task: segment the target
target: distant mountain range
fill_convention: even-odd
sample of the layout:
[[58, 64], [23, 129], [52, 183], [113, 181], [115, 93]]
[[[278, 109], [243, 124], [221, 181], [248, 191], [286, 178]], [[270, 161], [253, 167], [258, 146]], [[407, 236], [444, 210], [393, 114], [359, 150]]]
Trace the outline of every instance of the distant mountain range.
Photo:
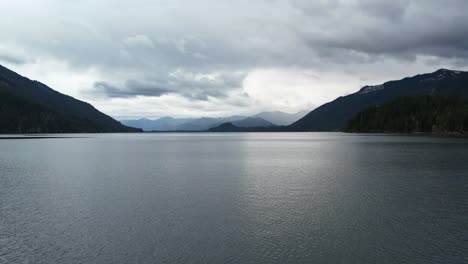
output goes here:
[[456, 71], [444, 69], [440, 69], [432, 73], [424, 74], [406, 78], [396, 81], [390, 81], [380, 85], [374, 86], [365, 86], [357, 92], [348, 96], [340, 97], [333, 101], [322, 105], [291, 125], [287, 127], [287, 131], [340, 131], [344, 130], [348, 121], [361, 111], [373, 106], [377, 106], [396, 99], [403, 96], [424, 96], [424, 95], [452, 97], [468, 96], [468, 72]]
[[200, 118], [180, 118], [164, 117], [154, 120], [147, 119], [127, 120], [121, 120], [122, 123], [129, 126], [141, 128], [145, 131], [205, 131], [218, 126], [224, 123], [231, 123], [236, 126], [243, 128], [251, 128], [255, 127], [262, 128], [274, 127], [278, 125], [290, 124], [302, 117], [308, 112], [305, 111], [293, 114], [276, 111], [274, 112], [263, 112], [250, 117], [244, 116], [235, 116], [215, 118], [204, 117]]
[[247, 118], [243, 116], [230, 116], [232, 117], [212, 118], [207, 117], [197, 118], [182, 118], [164, 117], [154, 120], [147, 119], [127, 120], [121, 120], [122, 123], [129, 126], [141, 128], [145, 131], [204, 131], [210, 128], [226, 122], [241, 120]]
[[141, 130], [125, 126], [112, 118], [100, 112], [91, 105], [66, 95], [60, 93], [37, 81], [30, 80], [0, 65], [0, 133], [68, 133], [91, 132], [136, 132]]
[[145, 119], [147, 118], [132, 120], [121, 120], [122, 123], [128, 126], [144, 129], [142, 130], [146, 131], [174, 131], [178, 130], [179, 126], [194, 120], [190, 118], [177, 118], [167, 117], [163, 117], [156, 120]]

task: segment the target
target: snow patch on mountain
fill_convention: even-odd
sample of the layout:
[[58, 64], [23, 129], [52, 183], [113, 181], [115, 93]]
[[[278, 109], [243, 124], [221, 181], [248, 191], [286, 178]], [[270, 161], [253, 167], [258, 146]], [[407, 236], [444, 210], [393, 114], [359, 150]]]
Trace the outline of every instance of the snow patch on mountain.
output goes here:
[[429, 82], [441, 80], [445, 78], [452, 77], [458, 75], [462, 73], [462, 71], [456, 71], [445, 69], [441, 69], [429, 75], [427, 76], [429, 77], [420, 80], [421, 84], [423, 82]]
[[358, 93], [359, 94], [365, 94], [378, 91], [383, 89], [385, 88], [384, 84], [380, 84], [382, 85], [368, 86], [366, 86], [361, 89]]

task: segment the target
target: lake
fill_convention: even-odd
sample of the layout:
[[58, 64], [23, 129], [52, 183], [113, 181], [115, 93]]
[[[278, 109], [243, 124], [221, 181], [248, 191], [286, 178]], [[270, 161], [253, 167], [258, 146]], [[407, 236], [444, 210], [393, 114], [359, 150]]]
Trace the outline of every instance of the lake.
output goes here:
[[170, 134], [100, 134], [64, 135], [68, 138], [20, 139], [0, 139], [0, 263], [468, 263], [468, 138], [412, 136], [364, 135], [334, 133], [174, 133]]

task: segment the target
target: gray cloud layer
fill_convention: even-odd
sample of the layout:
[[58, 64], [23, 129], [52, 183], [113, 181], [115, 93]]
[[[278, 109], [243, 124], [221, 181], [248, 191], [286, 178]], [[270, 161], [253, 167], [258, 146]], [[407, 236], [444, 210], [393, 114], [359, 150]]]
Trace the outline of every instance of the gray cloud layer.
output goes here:
[[[356, 71], [368, 66], [372, 68], [376, 62], [394, 61], [400, 66], [426, 56], [433, 61], [464, 67], [468, 66], [468, 17], [465, 13], [468, 8], [468, 0], [429, 0], [423, 1], [397, 0], [391, 1], [359, 0], [259, 0], [255, 1], [201, 0], [196, 1], [168, 0], [151, 1], [147, 0], [60, 1], [56, 0], [29, 1], [19, 0], [0, 2], [0, 9], [7, 10], [0, 26], [0, 61], [15, 64], [24, 64], [36, 61], [56, 60], [66, 63], [72, 70], [81, 71], [92, 69], [99, 73], [90, 92], [112, 98], [158, 97], [170, 94], [175, 94], [190, 100], [206, 100], [228, 97], [231, 92], [242, 89], [244, 78], [255, 69], [291, 67], [317, 71]], [[17, 57], [18, 52], [27, 57]]]
[[211, 97], [219, 98], [226, 97], [228, 92], [236, 88], [241, 87], [244, 75], [240, 73], [222, 73], [216, 72], [208, 74], [203, 74], [187, 72], [179, 70], [157, 79], [153, 75], [150, 80], [145, 82], [137, 80], [128, 80], [121, 86], [111, 84], [104, 81], [95, 82], [93, 93], [106, 96], [127, 98], [141, 96], [153, 96], [158, 97], [167, 94], [178, 94], [190, 99], [201, 100], [207, 100]]
[[125, 86], [121, 88], [114, 86], [106, 82], [100, 81], [94, 83], [94, 87], [97, 93], [102, 93], [107, 96], [112, 97], [121, 98], [125, 98], [139, 96], [156, 96], [156, 97], [171, 93], [171, 91], [157, 86], [158, 85], [147, 84], [141, 83], [135, 80], [126, 81]]

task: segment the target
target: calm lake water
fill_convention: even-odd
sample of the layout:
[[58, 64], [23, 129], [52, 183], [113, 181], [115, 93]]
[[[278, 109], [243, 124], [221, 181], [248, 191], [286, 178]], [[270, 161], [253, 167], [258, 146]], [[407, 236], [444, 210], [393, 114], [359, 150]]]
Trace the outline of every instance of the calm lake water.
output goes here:
[[400, 136], [354, 135], [335, 133], [254, 133], [188, 134], [125, 134], [79, 135], [86, 138], [0, 139], [0, 263], [468, 263], [468, 139]]

